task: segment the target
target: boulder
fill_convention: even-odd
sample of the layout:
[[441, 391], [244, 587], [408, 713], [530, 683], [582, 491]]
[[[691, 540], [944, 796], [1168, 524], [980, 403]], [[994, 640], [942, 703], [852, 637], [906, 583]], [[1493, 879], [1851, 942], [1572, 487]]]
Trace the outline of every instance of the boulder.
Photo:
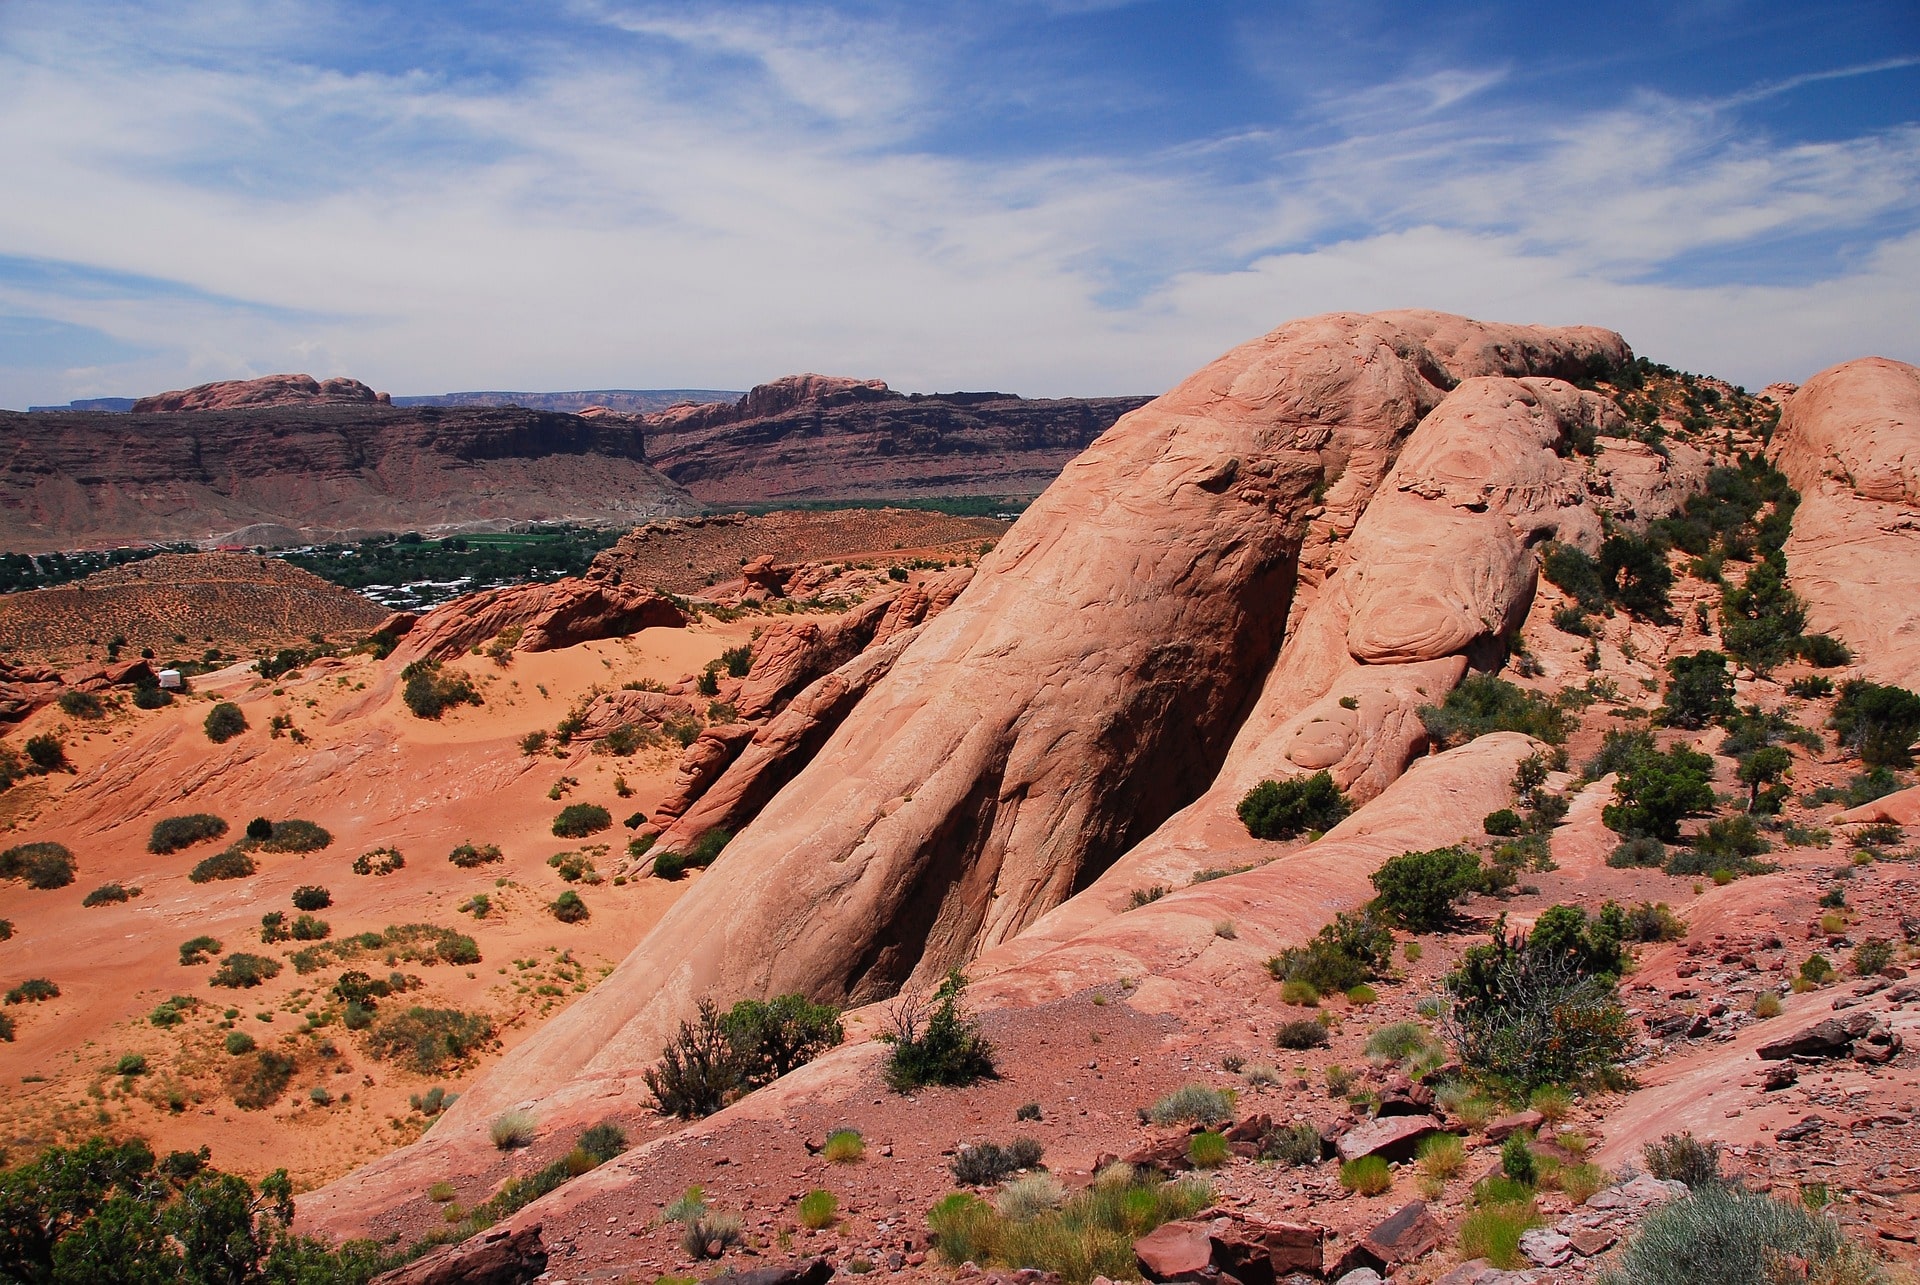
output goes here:
[[1364, 1122], [1342, 1134], [1334, 1145], [1340, 1160], [1348, 1161], [1371, 1155], [1378, 1155], [1390, 1161], [1398, 1162], [1412, 1159], [1420, 1142], [1427, 1137], [1444, 1131], [1441, 1121], [1431, 1114], [1374, 1118]]
[[823, 1285], [834, 1277], [835, 1271], [830, 1261], [822, 1256], [777, 1265], [745, 1270], [731, 1269], [706, 1279], [706, 1285]]
[[501, 1227], [490, 1229], [457, 1244], [438, 1249], [402, 1267], [375, 1277], [371, 1285], [525, 1285], [545, 1272], [548, 1260], [540, 1224], [516, 1229]]
[[1143, 1276], [1150, 1281], [1201, 1281], [1213, 1274], [1213, 1245], [1207, 1224], [1189, 1221], [1176, 1221], [1163, 1224], [1134, 1243], [1136, 1262]]
[[1827, 1058], [1847, 1056], [1851, 1053], [1854, 1041], [1868, 1035], [1879, 1023], [1871, 1012], [1853, 1011], [1841, 1016], [1830, 1017], [1792, 1034], [1760, 1045], [1755, 1052], [1762, 1060], [1780, 1060], [1796, 1057], [1816, 1057]]
[[1442, 1243], [1446, 1236], [1446, 1229], [1430, 1212], [1425, 1202], [1416, 1200], [1400, 1208], [1367, 1232], [1344, 1253], [1332, 1269], [1335, 1275], [1362, 1268], [1384, 1272], [1421, 1258]]
[[1487, 1125], [1484, 1135], [1489, 1142], [1502, 1141], [1513, 1133], [1522, 1131], [1537, 1132], [1544, 1122], [1541, 1112], [1525, 1109], [1498, 1117]]

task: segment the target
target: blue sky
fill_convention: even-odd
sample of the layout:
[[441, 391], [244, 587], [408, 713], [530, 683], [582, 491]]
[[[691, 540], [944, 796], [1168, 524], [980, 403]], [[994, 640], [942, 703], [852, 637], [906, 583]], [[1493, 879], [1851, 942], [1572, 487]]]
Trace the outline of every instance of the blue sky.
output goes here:
[[1005, 0], [767, 4], [584, 0], [364, 3], [347, 0], [197, 0], [194, 4], [5, 0], [0, 18], [0, 407], [142, 392], [277, 371], [353, 376], [399, 394], [470, 388], [739, 387], [801, 369], [882, 378], [903, 389], [1004, 388], [1036, 396], [1159, 391], [1230, 346], [1310, 312], [1423, 306], [1506, 320], [1612, 325], [1647, 356], [1759, 385], [1870, 352], [1920, 362], [1920, 12], [1911, 0], [1821, 5], [1704, 0], [1611, 4]]

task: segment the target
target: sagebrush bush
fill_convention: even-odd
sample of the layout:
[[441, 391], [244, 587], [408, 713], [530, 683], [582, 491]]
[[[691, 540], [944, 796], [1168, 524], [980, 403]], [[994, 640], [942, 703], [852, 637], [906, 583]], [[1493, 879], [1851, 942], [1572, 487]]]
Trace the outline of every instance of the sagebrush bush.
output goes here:
[[90, 891], [83, 899], [82, 906], [87, 907], [125, 902], [140, 895], [142, 890], [137, 886], [130, 887], [116, 882], [110, 882]]
[[58, 997], [61, 993], [59, 986], [49, 979], [36, 977], [27, 979], [7, 990], [5, 994], [5, 1004], [12, 1005], [43, 1002]]
[[548, 907], [551, 914], [560, 922], [571, 924], [583, 922], [589, 918], [591, 912], [579, 894], [569, 889], [561, 893]]
[[235, 1104], [244, 1110], [263, 1110], [273, 1105], [284, 1093], [298, 1068], [297, 1060], [293, 1057], [273, 1050], [260, 1050], [236, 1058], [226, 1074], [227, 1087]]
[[198, 843], [222, 837], [228, 832], [229, 824], [222, 818], [213, 814], [196, 813], [162, 819], [153, 825], [147, 847], [150, 853], [165, 855]]
[[1025, 1218], [1009, 1217], [971, 1193], [956, 1192], [942, 1199], [929, 1211], [928, 1222], [936, 1237], [936, 1252], [953, 1267], [965, 1262], [1009, 1268], [1030, 1267], [1059, 1274], [1065, 1285], [1087, 1285], [1095, 1276], [1131, 1280], [1139, 1274], [1132, 1248], [1134, 1241], [1165, 1222], [1192, 1216], [1213, 1199], [1209, 1185], [1193, 1178], [1163, 1183], [1116, 1164], [1098, 1175], [1094, 1183], [1058, 1205]]
[[1159, 1098], [1148, 1110], [1149, 1119], [1156, 1124], [1196, 1123], [1204, 1125], [1213, 1125], [1232, 1120], [1234, 1104], [1225, 1091], [1194, 1083]]
[[1060, 1207], [1066, 1196], [1065, 1188], [1052, 1174], [1039, 1172], [1026, 1175], [1008, 1182], [994, 1198], [994, 1206], [1002, 1216], [1018, 1222], [1026, 1222]]
[[1724, 1181], [1719, 1170], [1720, 1144], [1716, 1141], [1701, 1141], [1688, 1132], [1665, 1135], [1659, 1142], [1645, 1144], [1642, 1154], [1649, 1173], [1657, 1178], [1682, 1182], [1691, 1189], [1718, 1185]]
[[248, 826], [250, 839], [257, 840], [260, 850], [276, 853], [306, 853], [323, 850], [333, 842], [333, 836], [324, 828], [313, 822], [301, 819], [288, 820], [268, 823], [268, 832], [265, 836], [255, 835], [253, 825]]
[[329, 907], [332, 903], [330, 892], [324, 886], [304, 885], [295, 888], [291, 896], [292, 903], [296, 909], [303, 911], [314, 911]]
[[1430, 1047], [1434, 1042], [1432, 1034], [1424, 1025], [1414, 1022], [1395, 1022], [1374, 1031], [1368, 1036], [1365, 1048], [1368, 1057], [1385, 1062], [1400, 1062]]
[[420, 718], [438, 720], [447, 709], [463, 704], [483, 704], [481, 695], [468, 676], [457, 671], [445, 671], [438, 660], [425, 658], [410, 663], [402, 671], [402, 699], [413, 714]]
[[1849, 1242], [1838, 1224], [1807, 1210], [1740, 1187], [1709, 1185], [1651, 1211], [1610, 1270], [1600, 1278], [1602, 1285], [1742, 1285], [1786, 1279], [1780, 1272], [1783, 1257], [1791, 1256], [1808, 1264], [1804, 1279], [1865, 1285], [1885, 1280], [1884, 1273], [1863, 1250]]
[[379, 847], [363, 853], [354, 860], [351, 867], [353, 874], [383, 877], [405, 867], [404, 855], [394, 847]]

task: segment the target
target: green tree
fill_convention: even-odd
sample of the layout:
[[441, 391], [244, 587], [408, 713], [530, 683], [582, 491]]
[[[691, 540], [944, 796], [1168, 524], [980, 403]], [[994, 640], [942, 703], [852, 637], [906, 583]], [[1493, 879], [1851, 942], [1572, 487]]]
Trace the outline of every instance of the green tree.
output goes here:
[[1854, 750], [1868, 766], [1906, 767], [1912, 764], [1911, 746], [1920, 732], [1920, 695], [1898, 686], [1876, 684], [1863, 680], [1852, 680], [1842, 684], [1831, 721], [1841, 747]]
[[750, 1086], [768, 1083], [788, 1073], [842, 1042], [845, 1036], [838, 1009], [830, 1005], [812, 1003], [798, 993], [781, 995], [769, 1001], [741, 1000], [722, 1019], [723, 1030], [737, 1052], [743, 1078]]
[[1703, 728], [1714, 719], [1735, 714], [1733, 679], [1727, 669], [1727, 656], [1717, 651], [1703, 651], [1689, 655], [1674, 657], [1666, 666], [1671, 678], [1662, 708], [1663, 720], [1671, 726], [1693, 729]]
[[1776, 812], [1784, 799], [1763, 798], [1763, 789], [1769, 797], [1774, 793], [1770, 788], [1783, 779], [1792, 768], [1792, 755], [1782, 746], [1765, 746], [1754, 750], [1740, 760], [1738, 770], [1739, 780], [1749, 788], [1747, 808], [1749, 813]]
[[1603, 824], [1624, 835], [1648, 835], [1671, 843], [1677, 839], [1680, 820], [1710, 810], [1716, 802], [1711, 784], [1712, 761], [1709, 756], [1677, 745], [1664, 753], [1642, 752], [1619, 771], [1614, 787], [1614, 802], [1602, 808]]
[[1754, 566], [1740, 587], [1730, 587], [1723, 593], [1721, 639], [1729, 653], [1757, 671], [1765, 672], [1793, 657], [1806, 624], [1805, 605], [1787, 585], [1784, 555], [1775, 552]]

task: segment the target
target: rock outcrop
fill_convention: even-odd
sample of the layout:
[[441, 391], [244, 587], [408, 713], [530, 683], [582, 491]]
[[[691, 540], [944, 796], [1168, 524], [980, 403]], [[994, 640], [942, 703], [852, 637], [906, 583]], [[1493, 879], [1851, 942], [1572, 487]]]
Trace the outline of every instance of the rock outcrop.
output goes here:
[[0, 478], [0, 543], [15, 551], [38, 552], [115, 542], [174, 541], [284, 545], [410, 530], [452, 529], [511, 521], [556, 521], [623, 526], [699, 512], [699, 504], [647, 463], [643, 428], [634, 420], [598, 420], [520, 409], [407, 409], [357, 402], [115, 415], [0, 412], [9, 465]]
[[1878, 681], [1920, 687], [1920, 521], [1920, 368], [1883, 358], [1864, 358], [1821, 371], [1791, 395], [1771, 445], [1775, 460], [1802, 496], [1785, 549], [1792, 586], [1808, 603], [1809, 629], [1839, 636], [1857, 653], [1859, 672]]
[[1034, 400], [1003, 393], [898, 394], [883, 382], [807, 374], [787, 377], [752, 389], [736, 403], [678, 407], [647, 418], [648, 449], [660, 469], [705, 502], [732, 503], [941, 494], [1037, 495], [1064, 465], [1123, 414], [1145, 403], [1146, 397]]
[[131, 413], [146, 414], [342, 404], [353, 405], [391, 404], [391, 397], [351, 378], [331, 378], [320, 382], [305, 374], [281, 374], [246, 380], [220, 381], [138, 399], [132, 404]]
[[524, 652], [548, 651], [595, 639], [624, 636], [648, 627], [683, 627], [687, 615], [670, 599], [656, 591], [589, 572], [588, 576], [504, 587], [463, 596], [419, 618], [392, 653], [399, 664], [423, 658], [444, 660], [463, 654], [476, 646], [507, 633], [509, 650]]
[[[637, 1073], [699, 995], [744, 996], [793, 991], [857, 1002], [925, 981], [1026, 929], [1212, 784], [1272, 668], [1293, 603], [1294, 569], [1323, 489], [1358, 468], [1385, 480], [1409, 434], [1460, 380], [1487, 375], [1584, 375], [1628, 358], [1624, 342], [1605, 330], [1528, 330], [1418, 313], [1324, 316], [1293, 323], [1234, 351], [1117, 425], [1076, 460], [983, 561], [965, 594], [917, 633], [805, 766], [607, 981], [502, 1061], [434, 1132], [447, 1145], [534, 1083], [573, 1095]], [[1370, 604], [1369, 594], [1407, 593], [1387, 584], [1349, 589], [1353, 640], [1331, 662], [1464, 665], [1457, 651], [1430, 662], [1407, 658], [1499, 630], [1526, 598], [1502, 543], [1426, 551], [1427, 566], [1450, 569], [1423, 592], [1412, 630]], [[1557, 495], [1564, 481], [1542, 467], [1501, 465], [1484, 486], [1440, 452], [1417, 476], [1469, 531]], [[1554, 403], [1581, 404], [1573, 388], [1526, 388], [1528, 431], [1545, 435]]]

